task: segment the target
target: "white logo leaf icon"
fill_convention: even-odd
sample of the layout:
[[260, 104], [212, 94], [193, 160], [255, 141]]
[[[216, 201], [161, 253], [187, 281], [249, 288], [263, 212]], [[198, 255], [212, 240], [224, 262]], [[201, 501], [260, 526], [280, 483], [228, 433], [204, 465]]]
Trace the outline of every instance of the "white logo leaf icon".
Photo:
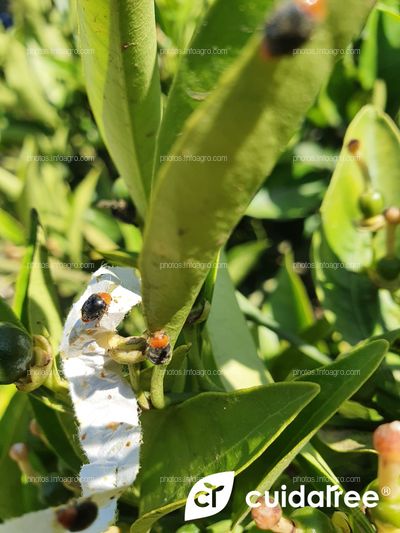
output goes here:
[[185, 521], [193, 520], [214, 515], [222, 511], [228, 503], [232, 492], [234, 480], [234, 471], [228, 471], [209, 475], [196, 482], [192, 488], [188, 496], [185, 509]]

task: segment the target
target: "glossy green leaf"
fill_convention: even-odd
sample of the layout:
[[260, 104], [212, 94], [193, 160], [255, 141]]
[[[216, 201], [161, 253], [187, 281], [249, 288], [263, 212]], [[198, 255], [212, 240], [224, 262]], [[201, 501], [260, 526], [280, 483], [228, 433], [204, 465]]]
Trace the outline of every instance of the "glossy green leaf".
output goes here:
[[317, 287], [317, 295], [324, 309], [334, 313], [335, 328], [345, 340], [354, 345], [361, 340], [382, 332], [384, 328], [379, 303], [378, 289], [374, 286], [366, 273], [357, 273], [345, 268], [341, 261], [330, 248], [324, 233], [315, 232], [313, 242], [313, 262], [315, 266], [313, 274]]
[[[292, 370], [296, 368], [296, 371], [317, 368], [321, 366], [321, 362], [299, 350], [297, 346], [293, 344], [280, 351], [282, 352], [270, 361], [269, 368], [273, 377], [276, 381], [289, 380], [296, 378]], [[307, 343], [311, 345], [318, 343], [332, 333], [333, 325], [325, 316], [315, 322], [313, 325], [300, 332], [300, 337]], [[327, 363], [330, 362], [327, 355]]]
[[323, 230], [328, 244], [334, 253], [349, 271], [359, 271], [364, 267], [369, 267], [372, 261], [371, 232], [362, 231], [357, 225], [363, 217], [358, 204], [359, 198], [365, 187], [362, 173], [355, 158], [348, 150], [348, 143], [352, 140], [358, 140], [360, 144], [360, 156], [366, 164], [370, 175], [373, 188], [381, 192], [384, 198], [386, 206], [395, 205], [400, 205], [400, 133], [393, 121], [386, 115], [372, 106], [366, 106], [358, 114], [350, 125], [345, 136], [340, 158], [321, 208]]
[[265, 384], [272, 381], [258, 355], [252, 336], [237, 302], [233, 285], [228, 273], [225, 268], [219, 268], [211, 308], [210, 314], [207, 320], [206, 327], [214, 359], [217, 367], [221, 373], [220, 378], [226, 390], [240, 389]]
[[101, 169], [97, 168], [93, 168], [78, 185], [74, 191], [70, 214], [69, 214], [67, 238], [69, 247], [69, 253], [72, 261], [78, 262], [82, 262], [82, 249], [83, 239], [81, 230], [86, 210], [88, 209], [92, 202], [95, 189], [100, 175]]
[[27, 306], [28, 301], [27, 296], [31, 267], [33, 262], [37, 240], [37, 236], [39, 224], [38, 216], [36, 211], [32, 210], [31, 212], [30, 231], [28, 242], [25, 248], [25, 253], [22, 262], [20, 271], [17, 280], [14, 297], [13, 306], [14, 312], [24, 325], [24, 326], [30, 332], [30, 327], [29, 316]]
[[393, 117], [398, 112], [399, 106], [397, 88], [400, 82], [399, 68], [400, 34], [400, 26], [399, 7], [398, 2], [395, 0], [392, 3], [392, 8], [379, 2], [377, 8], [372, 12], [365, 29], [365, 34], [361, 49], [359, 64], [359, 76], [363, 86], [367, 89], [372, 89], [376, 80], [384, 80], [387, 90], [387, 105], [388, 111]]
[[[374, 238], [372, 232], [363, 231], [359, 226], [363, 216], [359, 207], [359, 197], [365, 189], [364, 178], [357, 162], [346, 147], [351, 140], [358, 140], [360, 144], [360, 155], [367, 165], [373, 187], [383, 195], [386, 206], [400, 205], [400, 132], [388, 116], [371, 106], [367, 106], [359, 112], [347, 131], [341, 156], [321, 208], [322, 216], [322, 230], [315, 233], [313, 242], [315, 270], [313, 272], [317, 285], [318, 296], [324, 308], [333, 312], [336, 316], [336, 328], [346, 341], [354, 343], [397, 326], [400, 315], [398, 306], [386, 291], [379, 291], [365, 270], [373, 265], [374, 257], [380, 258], [386, 255], [385, 244], [385, 229], [380, 230]], [[396, 246], [400, 251], [400, 240], [398, 236]]]
[[[281, 152], [292, 136], [331, 70], [334, 62], [331, 55], [301, 54], [276, 61], [265, 61], [260, 54], [261, 33], [252, 37], [240, 56], [225, 73], [215, 91], [190, 117], [173, 149], [173, 157], [160, 168], [146, 224], [141, 263], [144, 308], [150, 331], [167, 327], [173, 339], [177, 336], [208, 272], [208, 267], [236, 224], [244, 213], [249, 202], [274, 165]], [[370, 7], [370, 3], [359, 0], [336, 0], [329, 2], [329, 16], [325, 25], [316, 32], [310, 46], [314, 48], [344, 48], [359, 31]], [[343, 17], [343, 11], [351, 9], [351, 20]], [[293, 86], [296, 86], [296, 98], [293, 98]], [[199, 161], [196, 157], [212, 159]]]
[[45, 245], [45, 239], [43, 230], [37, 218], [37, 214], [33, 210], [31, 234], [25, 257], [19, 274], [14, 303], [14, 310], [30, 333], [48, 336], [54, 350], [58, 350], [58, 346], [62, 330], [61, 314], [50, 270], [48, 251]]
[[[142, 496], [141, 501], [141, 517], [132, 525], [131, 533], [144, 533], [163, 515], [183, 505], [194, 480], [212, 473], [230, 470], [240, 472], [259, 456], [318, 392], [318, 387], [310, 384], [276, 384], [230, 393], [205, 393], [183, 403], [163, 411], [151, 411], [141, 414], [144, 434], [142, 452], [142, 468], [140, 472]], [[170, 476], [182, 478], [182, 483], [161, 482], [163, 477], [167, 481]], [[169, 457], [168, 461], [154, 461], [155, 457]]]
[[240, 504], [239, 509], [235, 514], [235, 523], [241, 522], [249, 512], [248, 508], [243, 506], [243, 495], [250, 490], [258, 490], [262, 493], [265, 490], [269, 489], [309, 440], [313, 437], [320, 427], [330, 419], [345, 400], [351, 397], [376, 370], [379, 366], [389, 346], [387, 342], [383, 340], [371, 342], [361, 347], [355, 349], [346, 356], [328, 366], [324, 367], [322, 371], [299, 377], [302, 382], [311, 382], [319, 385], [321, 390], [319, 394], [302, 412], [296, 419], [260, 458], [252, 464], [249, 468], [237, 481], [236, 488]]
[[160, 90], [157, 57], [157, 47], [154, 8], [154, 2], [133, 2], [126, 0], [120, 2], [105, 0], [83, 0], [77, 3], [77, 9], [80, 39], [80, 47], [90, 51], [82, 54], [86, 85], [90, 102], [100, 131], [120, 174], [125, 181], [139, 213], [143, 216], [146, 210], [152, 179], [155, 146], [160, 118]]
[[286, 220], [290, 219], [303, 218], [318, 208], [327, 186], [327, 179], [321, 179], [321, 175], [325, 174], [332, 169], [332, 151], [324, 149], [315, 143], [301, 142], [284, 154], [265, 184], [257, 193], [246, 210], [246, 215], [256, 218]]
[[206, 99], [215, 88], [222, 74], [237, 58], [243, 47], [255, 32], [259, 31], [264, 22], [267, 12], [273, 5], [273, 0], [257, 0], [251, 3], [244, 0], [216, 0], [210, 8], [204, 19], [200, 21], [198, 28], [188, 48], [196, 52], [188, 52], [182, 56], [173, 84], [170, 90], [160, 132], [159, 149], [159, 156], [164, 156], [169, 153], [190, 114]]
[[277, 283], [276, 288], [268, 300], [274, 319], [279, 323], [282, 328], [297, 334], [311, 325], [314, 321], [312, 306], [300, 276], [295, 272], [293, 264], [294, 257], [292, 253], [288, 251], [284, 254], [282, 266], [276, 279]]

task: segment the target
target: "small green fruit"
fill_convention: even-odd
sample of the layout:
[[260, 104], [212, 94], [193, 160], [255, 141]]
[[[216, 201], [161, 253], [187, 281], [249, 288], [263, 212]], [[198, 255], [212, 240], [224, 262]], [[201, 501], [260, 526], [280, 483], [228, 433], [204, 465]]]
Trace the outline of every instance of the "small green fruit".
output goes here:
[[[369, 511], [372, 518], [375, 524], [380, 524], [382, 528], [378, 531], [399, 531], [400, 527], [400, 501], [381, 500], [376, 507], [370, 509]], [[382, 529], [384, 525], [387, 529]]]
[[120, 177], [114, 182], [114, 183], [112, 187], [112, 192], [113, 196], [117, 199], [121, 199], [130, 200], [130, 195], [127, 187], [124, 180]]
[[299, 530], [309, 533], [318, 533], [322, 532], [327, 533], [334, 533], [335, 531], [330, 519], [321, 511], [315, 508], [307, 507], [296, 510], [289, 516]]
[[372, 189], [368, 189], [367, 191], [363, 192], [359, 198], [359, 207], [365, 218], [371, 218], [380, 214], [383, 212], [385, 206], [383, 197], [380, 192]]
[[10, 384], [15, 382], [26, 374], [30, 366], [33, 354], [33, 346], [31, 337], [27, 333], [17, 326], [11, 323], [5, 322], [0, 322], [0, 384]]
[[395, 280], [399, 276], [400, 272], [400, 258], [390, 258], [386, 257], [379, 260], [376, 268], [379, 275], [386, 280], [391, 281]]

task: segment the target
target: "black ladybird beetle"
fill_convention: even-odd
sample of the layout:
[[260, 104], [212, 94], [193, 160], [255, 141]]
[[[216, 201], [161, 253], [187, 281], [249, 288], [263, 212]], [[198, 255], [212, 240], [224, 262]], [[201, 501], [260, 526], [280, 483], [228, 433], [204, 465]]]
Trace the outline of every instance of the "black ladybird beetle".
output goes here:
[[325, 0], [294, 0], [285, 4], [277, 10], [267, 22], [265, 28], [265, 33], [262, 50], [265, 58], [273, 57], [292, 54], [294, 50], [298, 48], [308, 41], [314, 29], [316, 23], [322, 20], [325, 15]]
[[90, 500], [86, 500], [84, 501], [75, 503], [62, 508], [56, 511], [56, 518], [59, 524], [63, 526], [67, 530], [74, 532], [85, 530], [94, 522], [98, 514], [98, 508], [96, 504]]
[[154, 364], [159, 365], [165, 363], [168, 359], [171, 352], [170, 341], [169, 337], [164, 331], [158, 331], [148, 336], [147, 343], [146, 355], [150, 361]]
[[81, 309], [81, 317], [83, 322], [90, 322], [95, 320], [99, 320], [103, 317], [107, 310], [112, 299], [110, 294], [101, 292], [93, 294], [85, 301]]

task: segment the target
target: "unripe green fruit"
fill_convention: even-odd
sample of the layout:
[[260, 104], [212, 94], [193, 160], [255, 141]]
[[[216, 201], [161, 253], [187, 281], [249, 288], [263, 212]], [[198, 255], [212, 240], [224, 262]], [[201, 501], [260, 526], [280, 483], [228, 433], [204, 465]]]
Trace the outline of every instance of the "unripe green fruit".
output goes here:
[[380, 214], [383, 212], [385, 206], [383, 197], [380, 192], [372, 189], [368, 189], [367, 191], [363, 192], [359, 198], [359, 207], [365, 218], [371, 218]]
[[10, 384], [15, 382], [26, 374], [30, 366], [33, 354], [33, 345], [31, 337], [27, 333], [17, 326], [11, 323], [5, 322], [0, 322], [0, 384]]
[[113, 183], [112, 189], [112, 193], [115, 199], [121, 199], [130, 200], [130, 195], [127, 187], [124, 180], [120, 177]]
[[400, 501], [393, 501], [389, 500], [387, 501], [381, 500], [377, 506], [369, 510], [370, 514], [372, 518], [375, 523], [385, 524], [386, 526], [390, 526], [397, 529], [393, 529], [397, 532], [400, 527]]
[[305, 508], [298, 509], [291, 513], [290, 518], [295, 524], [297, 528], [308, 533], [334, 533], [334, 528], [329, 518], [321, 511], [315, 508], [309, 507], [303, 507]]
[[398, 277], [400, 273], [400, 258], [390, 258], [386, 257], [379, 260], [377, 264], [377, 271], [381, 277], [388, 281], [392, 281]]

